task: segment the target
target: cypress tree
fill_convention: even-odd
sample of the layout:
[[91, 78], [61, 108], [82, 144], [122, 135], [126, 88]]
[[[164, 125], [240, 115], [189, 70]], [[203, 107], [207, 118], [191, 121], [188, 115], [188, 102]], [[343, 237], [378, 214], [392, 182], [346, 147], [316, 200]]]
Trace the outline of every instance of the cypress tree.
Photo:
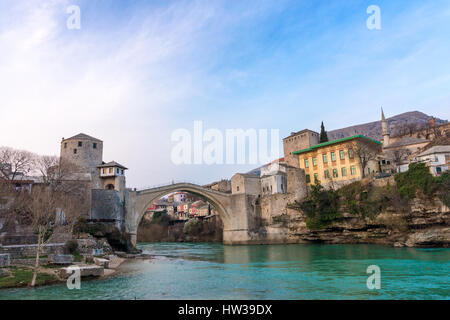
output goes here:
[[320, 138], [319, 143], [327, 142], [329, 141], [328, 139], [327, 132], [325, 130], [324, 125], [322, 120], [321, 127]]

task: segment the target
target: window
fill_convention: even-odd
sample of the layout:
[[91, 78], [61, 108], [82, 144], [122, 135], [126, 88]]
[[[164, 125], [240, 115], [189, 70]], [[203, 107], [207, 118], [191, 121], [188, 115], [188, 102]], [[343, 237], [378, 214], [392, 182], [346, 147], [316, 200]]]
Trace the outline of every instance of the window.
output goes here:
[[368, 174], [372, 173], [370, 172], [370, 168], [368, 168]]
[[331, 159], [332, 161], [336, 161], [336, 156], [335, 152], [331, 152]]
[[330, 171], [326, 170], [325, 169], [324, 174], [325, 179], [329, 179], [330, 177], [329, 176], [329, 172]]
[[313, 166], [317, 166], [317, 158], [315, 157], [312, 158]]
[[78, 147], [82, 147], [82, 141], [78, 141]]
[[345, 159], [345, 154], [344, 150], [340, 150], [339, 152], [340, 156], [340, 159], [343, 160]]
[[106, 169], [104, 167], [102, 171], [103, 171], [103, 174], [106, 174]]
[[239, 191], [239, 186], [237, 186], [237, 191]]
[[73, 151], [74, 154], [77, 154], [77, 150], [76, 147]]
[[350, 167], [351, 171], [351, 175], [356, 175], [356, 167], [354, 166], [352, 166]]
[[386, 164], [386, 160], [383, 159], [381, 162], [382, 164]]
[[346, 172], [346, 167], [342, 167], [341, 170], [341, 176], [344, 177], [347, 175]]
[[93, 149], [97, 149], [97, 143], [93, 143]]
[[314, 173], [314, 182], [317, 183], [319, 182], [318, 175], [317, 173]]
[[306, 182], [309, 183], [311, 182], [310, 175], [308, 175], [310, 174], [306, 175]]
[[64, 147], [66, 150], [67, 147], [67, 143], [68, 142], [64, 143]]
[[109, 172], [110, 174], [113, 173], [112, 168], [109, 168]]
[[307, 168], [309, 167], [309, 163], [308, 159], [304, 159], [304, 167]]
[[354, 157], [354, 153], [353, 149], [349, 148], [351, 149], [348, 149], [348, 155], [350, 159], [353, 159]]
[[333, 169], [333, 177], [336, 178], [338, 177], [338, 173], [337, 169]]
[[325, 154], [323, 154], [323, 163], [327, 163], [327, 155]]
[[387, 165], [390, 165], [390, 161], [388, 160], [386, 161]]
[[123, 175], [124, 174], [124, 170], [122, 168], [121, 170], [121, 174]]
[[116, 168], [116, 173], [119, 174], [120, 172], [119, 168]]

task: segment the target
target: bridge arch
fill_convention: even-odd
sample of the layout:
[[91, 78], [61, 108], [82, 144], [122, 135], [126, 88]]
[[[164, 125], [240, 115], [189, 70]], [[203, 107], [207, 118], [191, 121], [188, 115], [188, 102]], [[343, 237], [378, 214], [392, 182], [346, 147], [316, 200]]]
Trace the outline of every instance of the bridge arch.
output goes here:
[[176, 192], [187, 192], [198, 196], [212, 204], [218, 213], [223, 224], [224, 230], [228, 229], [232, 218], [231, 205], [231, 194], [225, 193], [189, 183], [177, 183], [171, 185], [143, 190], [133, 191], [129, 196], [126, 205], [126, 214], [125, 219], [128, 233], [131, 235], [131, 242], [136, 245], [137, 228], [149, 205], [166, 195]]

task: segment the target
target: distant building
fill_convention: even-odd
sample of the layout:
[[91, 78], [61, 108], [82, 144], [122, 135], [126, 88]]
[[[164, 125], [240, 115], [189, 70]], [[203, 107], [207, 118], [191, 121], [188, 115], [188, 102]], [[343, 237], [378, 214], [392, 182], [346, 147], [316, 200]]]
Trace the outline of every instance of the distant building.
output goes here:
[[450, 163], [450, 145], [438, 145], [430, 148], [422, 152], [415, 157], [413, 161], [421, 162], [425, 162], [430, 169], [430, 171], [434, 176], [438, 176], [449, 169]]
[[261, 194], [265, 195], [269, 194], [286, 193], [287, 189], [287, 185], [286, 166], [282, 159], [279, 159], [272, 162], [268, 165], [262, 168], [261, 169], [260, 177], [261, 179]]
[[230, 180], [222, 179], [222, 180], [214, 182], [204, 186], [204, 187], [213, 189], [214, 190], [229, 193], [231, 193], [231, 182]]
[[173, 201], [178, 202], [186, 202], [187, 200], [187, 193], [183, 192], [178, 192], [173, 194]]
[[233, 194], [240, 194], [257, 195], [261, 195], [261, 185], [260, 176], [255, 174], [236, 173], [231, 179], [232, 191]]
[[364, 169], [358, 154], [358, 150], [365, 150], [374, 154], [381, 152], [381, 142], [375, 140], [361, 135], [357, 135], [315, 145], [292, 153], [298, 157], [299, 164], [301, 169], [305, 170], [306, 178], [306, 183], [313, 184], [317, 182], [326, 185], [333, 183], [340, 185], [359, 180], [365, 176], [379, 172], [378, 161], [374, 158], [369, 160]]

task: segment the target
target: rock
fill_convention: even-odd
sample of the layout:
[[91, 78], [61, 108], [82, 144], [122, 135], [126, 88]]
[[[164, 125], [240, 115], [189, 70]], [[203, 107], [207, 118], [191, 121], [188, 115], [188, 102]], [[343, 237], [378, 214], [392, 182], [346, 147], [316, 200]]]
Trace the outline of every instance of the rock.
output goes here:
[[126, 254], [127, 255], [125, 252], [121, 251], [115, 251], [115, 253], [118, 257], [125, 258], [126, 258]]
[[104, 268], [100, 266], [94, 265], [73, 265], [68, 267], [62, 268], [60, 270], [60, 276], [63, 278], [67, 278], [74, 273], [74, 269], [79, 268], [81, 277], [99, 277], [104, 275]]
[[77, 239], [79, 252], [83, 254], [88, 254], [99, 255], [108, 254], [112, 253], [112, 249], [106, 239], [96, 239], [90, 238], [88, 239]]
[[8, 267], [10, 264], [10, 254], [0, 254], [0, 268], [3, 267]]
[[404, 247], [405, 245], [404, 244], [399, 242], [395, 242], [393, 246], [396, 247]]
[[8, 277], [12, 275], [12, 274], [8, 269], [4, 268], [0, 268], [0, 278], [4, 277]]
[[409, 247], [450, 247], [450, 228], [442, 228], [438, 229], [433, 229], [414, 233], [409, 236], [405, 244]]
[[83, 254], [83, 258], [84, 258], [83, 260], [84, 262], [89, 264], [90, 263], [94, 263], [94, 259], [93, 255], [89, 254]]
[[94, 258], [94, 262], [95, 264], [104, 268], [108, 269], [109, 267], [110, 260], [101, 258]]
[[50, 260], [51, 258], [51, 262], [55, 264], [68, 264], [68, 265], [72, 264], [74, 260], [74, 256], [69, 254], [52, 254]]

